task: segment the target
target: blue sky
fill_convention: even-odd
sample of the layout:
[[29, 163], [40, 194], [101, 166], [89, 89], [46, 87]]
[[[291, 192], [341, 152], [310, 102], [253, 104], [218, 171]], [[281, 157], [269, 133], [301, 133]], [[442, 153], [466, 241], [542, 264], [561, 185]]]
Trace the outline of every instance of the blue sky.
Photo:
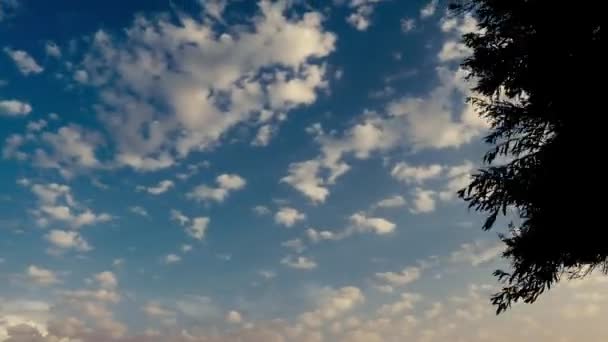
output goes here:
[[506, 265], [498, 259], [502, 249], [496, 232], [480, 232], [482, 219], [454, 196], [480, 164], [487, 125], [465, 101], [472, 83], [457, 66], [469, 52], [459, 41], [460, 34], [476, 30], [473, 17], [447, 15], [445, 2], [361, 0], [325, 1], [50, 1], [0, 0], [0, 137], [2, 141], [0, 212], [0, 341], [404, 341], [509, 341], [516, 339], [543, 341], [605, 341], [608, 331], [599, 321], [606, 307], [605, 278], [594, 277], [561, 285], [532, 306], [517, 306], [504, 316], [495, 317], [488, 298], [497, 287], [491, 271]]

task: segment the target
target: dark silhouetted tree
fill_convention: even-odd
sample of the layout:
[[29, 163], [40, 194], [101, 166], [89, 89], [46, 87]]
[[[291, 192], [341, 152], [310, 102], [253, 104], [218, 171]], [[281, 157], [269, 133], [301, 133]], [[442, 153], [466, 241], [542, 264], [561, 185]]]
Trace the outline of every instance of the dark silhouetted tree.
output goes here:
[[599, 145], [604, 128], [601, 104], [604, 78], [599, 75], [603, 65], [600, 41], [601, 2], [591, 1], [569, 2], [530, 0], [470, 0], [451, 5], [451, 10], [458, 14], [469, 11], [478, 21], [478, 31], [463, 35], [463, 41], [473, 52], [462, 64], [476, 84], [471, 100], [492, 126], [485, 141], [493, 146], [484, 157], [484, 167], [475, 174], [469, 186], [459, 192], [459, 196], [468, 202], [470, 207], [488, 215], [482, 229], [490, 230], [500, 217], [512, 212], [518, 217], [510, 220], [507, 233], [500, 235], [507, 247], [503, 256], [511, 263], [511, 270], [494, 272], [503, 284], [503, 289], [491, 298], [499, 314], [518, 301], [531, 303], [563, 278], [582, 277], [597, 269], [608, 273], [608, 241], [605, 220], [594, 220], [604, 196], [596, 191], [606, 183], [601, 175], [605, 156]]

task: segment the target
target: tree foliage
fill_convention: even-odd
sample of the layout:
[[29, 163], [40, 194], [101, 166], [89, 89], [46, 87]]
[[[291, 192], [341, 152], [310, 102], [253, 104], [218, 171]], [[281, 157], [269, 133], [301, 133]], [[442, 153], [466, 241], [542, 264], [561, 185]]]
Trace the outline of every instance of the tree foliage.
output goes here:
[[509, 224], [507, 233], [500, 236], [506, 246], [504, 257], [511, 263], [511, 270], [494, 272], [503, 284], [502, 290], [491, 298], [499, 314], [518, 301], [531, 303], [563, 277], [581, 277], [596, 269], [608, 273], [608, 242], [605, 222], [589, 220], [595, 198], [593, 193], [603, 181], [592, 170], [599, 167], [600, 148], [592, 141], [601, 135], [600, 108], [601, 71], [600, 24], [601, 2], [583, 1], [578, 3], [531, 0], [470, 0], [450, 6], [455, 13], [471, 12], [478, 22], [478, 31], [463, 35], [463, 41], [473, 52], [462, 64], [476, 82], [471, 99], [483, 116], [489, 120], [492, 128], [484, 140], [493, 147], [484, 156], [485, 166], [475, 174], [469, 186], [459, 192], [459, 196], [468, 202], [470, 207], [488, 215], [482, 229], [490, 230], [501, 216], [513, 211], [518, 217]]

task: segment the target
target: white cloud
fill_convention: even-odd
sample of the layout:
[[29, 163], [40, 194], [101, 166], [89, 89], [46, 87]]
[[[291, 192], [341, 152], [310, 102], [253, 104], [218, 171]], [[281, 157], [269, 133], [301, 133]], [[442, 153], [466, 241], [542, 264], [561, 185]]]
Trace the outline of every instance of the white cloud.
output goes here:
[[158, 303], [154, 302], [148, 302], [142, 309], [142, 310], [146, 316], [156, 318], [167, 318], [167, 317], [171, 318], [175, 316], [176, 312], [170, 310], [163, 307]]
[[276, 277], [276, 273], [272, 271], [268, 270], [260, 270], [258, 273], [259, 275], [265, 279], [272, 279]]
[[77, 70], [74, 72], [73, 79], [76, 81], [83, 84], [86, 84], [89, 80], [88, 72], [85, 70]]
[[186, 227], [186, 233], [190, 236], [195, 239], [200, 240], [204, 239], [207, 228], [210, 221], [209, 217], [193, 217], [190, 225]]
[[45, 235], [46, 240], [50, 242], [53, 246], [62, 250], [70, 250], [70, 249], [81, 252], [86, 252], [92, 250], [92, 248], [89, 244], [78, 232], [74, 231], [68, 231], [53, 229], [49, 233]]
[[356, 213], [351, 216], [350, 219], [352, 225], [350, 229], [362, 233], [367, 232], [371, 232], [380, 235], [390, 234], [390, 233], [394, 232], [396, 225], [393, 223], [385, 219], [376, 217], [368, 217], [362, 212]]
[[410, 311], [414, 309], [415, 304], [422, 300], [422, 295], [415, 293], [402, 293], [398, 301], [383, 305], [378, 309], [378, 314], [382, 316], [389, 316], [402, 315], [406, 311]]
[[400, 24], [401, 30], [403, 33], [407, 33], [415, 29], [416, 25], [416, 22], [414, 18], [403, 18], [400, 20]]
[[468, 263], [474, 267], [493, 261], [503, 253], [505, 249], [505, 245], [501, 242], [492, 244], [485, 242], [476, 241], [471, 243], [462, 244], [459, 250], [454, 251], [450, 256], [450, 261], [456, 263]]
[[237, 324], [242, 323], [243, 319], [242, 318], [242, 314], [237, 311], [232, 310], [227, 313], [226, 318], [225, 317], [226, 322], [233, 324]]
[[182, 252], [185, 253], [191, 252], [193, 248], [193, 246], [188, 244], [183, 244], [180, 249], [181, 249]]
[[290, 174], [281, 179], [281, 181], [289, 184], [316, 203], [318, 202], [322, 203], [329, 194], [329, 190], [323, 186], [324, 180], [318, 176], [319, 170], [321, 166], [320, 162], [316, 160], [307, 161], [290, 164], [288, 172]]
[[180, 211], [172, 208], [170, 212], [171, 220], [177, 221], [180, 225], [184, 226], [186, 224], [190, 221], [190, 218], [186, 216]]
[[235, 191], [243, 189], [246, 184], [246, 180], [235, 174], [222, 174], [216, 178], [217, 187], [210, 187], [206, 185], [200, 185], [194, 188], [191, 192], [187, 194], [187, 197], [199, 201], [207, 201], [212, 200], [221, 203], [228, 197], [229, 193]]
[[438, 0], [431, 0], [431, 1], [422, 8], [421, 7], [420, 13], [420, 17], [424, 19], [430, 17], [434, 15], [436, 11], [438, 3]]
[[283, 258], [280, 262], [284, 265], [290, 268], [301, 270], [311, 270], [317, 268], [317, 263], [313, 260], [307, 257], [303, 256], [297, 256], [295, 257], [290, 255]]
[[458, 147], [470, 141], [484, 132], [488, 126], [487, 122], [476, 114], [472, 104], [468, 103], [460, 108], [454, 104], [454, 96], [464, 99], [468, 95], [470, 86], [465, 79], [466, 73], [461, 69], [454, 71], [441, 66], [436, 68], [440, 84], [425, 97], [406, 97], [390, 102], [387, 107], [388, 114], [396, 120], [390, 125], [402, 125], [405, 130], [404, 134], [407, 142], [417, 150], [430, 148], [439, 149], [451, 147]]
[[439, 198], [442, 200], [447, 201], [455, 198], [458, 191], [466, 187], [470, 183], [471, 179], [471, 175], [474, 170], [474, 165], [469, 161], [464, 161], [462, 164], [449, 167], [446, 172], [447, 183], [444, 186], [439, 193]]
[[411, 166], [404, 162], [400, 162], [395, 165], [391, 171], [391, 176], [396, 179], [403, 182], [407, 183], [411, 183], [420, 184], [427, 180], [437, 178], [440, 174], [442, 170], [442, 165], [434, 164], [426, 166]]
[[177, 263], [181, 261], [181, 257], [179, 255], [173, 254], [168, 254], [163, 258], [163, 262], [166, 264], [170, 264]]
[[222, 21], [222, 15], [225, 9], [227, 4], [227, 0], [199, 0], [204, 9], [205, 13], [206, 14], [211, 17], [218, 21]]
[[48, 286], [46, 285], [51, 285], [55, 284], [59, 282], [57, 275], [53, 271], [35, 266], [36, 265], [31, 265], [27, 268], [26, 273], [27, 277], [34, 282], [39, 285]]
[[458, 41], [445, 41], [438, 55], [439, 61], [443, 62], [455, 60], [461, 60], [471, 54], [472, 50], [462, 43]]
[[117, 287], [118, 283], [116, 276], [113, 272], [109, 271], [105, 271], [94, 275], [95, 280], [96, 280], [101, 288], [107, 289], [111, 290]]
[[[235, 127], [242, 123], [257, 125], [276, 125], [287, 112], [296, 107], [310, 104], [316, 100], [318, 90], [326, 87], [323, 59], [334, 50], [335, 36], [322, 29], [323, 16], [317, 12], [309, 12], [299, 15], [287, 14], [287, 3], [261, 1], [258, 13], [250, 19], [217, 33], [215, 23], [181, 14], [176, 22], [167, 16], [144, 17], [139, 15], [123, 36], [112, 37], [103, 31], [94, 34], [92, 47], [80, 66], [89, 73], [89, 84], [101, 89], [99, 113], [111, 134], [117, 149], [116, 162], [143, 170], [153, 170], [170, 166], [193, 151], [208, 150], [218, 146], [223, 138]], [[208, 16], [219, 17], [223, 6], [205, 4]], [[266, 120], [259, 120], [263, 111], [270, 113]]]
[[45, 45], [45, 51], [47, 55], [56, 58], [61, 58], [62, 54], [61, 50], [57, 44], [51, 41], [47, 41]]
[[145, 191], [153, 195], [159, 195], [167, 191], [173, 187], [174, 186], [174, 182], [170, 180], [162, 180], [155, 186], [147, 187], [139, 186], [138, 185], [137, 190], [141, 191]]
[[97, 158], [97, 148], [105, 143], [100, 134], [83, 128], [77, 125], [72, 124], [58, 129], [57, 133], [45, 132], [40, 136], [40, 140], [45, 144], [43, 147], [36, 149], [33, 159], [35, 165], [42, 168], [47, 168], [56, 169], [65, 177], [71, 177], [75, 172], [85, 169], [97, 168], [101, 167], [101, 163]]
[[271, 213], [271, 210], [267, 207], [262, 205], [258, 205], [252, 208], [252, 209], [255, 214], [259, 216], [263, 216], [267, 215]]
[[399, 272], [380, 272], [375, 274], [376, 278], [384, 282], [389, 286], [398, 287], [404, 286], [413, 282], [419, 279], [421, 275], [421, 268], [413, 266], [412, 267], [408, 267]]
[[428, 213], [434, 211], [436, 206], [434, 196], [437, 194], [433, 191], [420, 188], [416, 188], [413, 193], [414, 197], [412, 201], [410, 211], [415, 214], [424, 213]]
[[298, 238], [294, 239], [293, 239], [285, 241], [281, 243], [281, 246], [292, 249], [293, 251], [297, 253], [301, 253], [306, 249], [304, 245], [302, 240]]
[[31, 121], [27, 124], [26, 128], [28, 132], [38, 132], [45, 128], [47, 125], [47, 121], [43, 119], [40, 119], [36, 121]]
[[253, 147], [254, 146], [267, 146], [269, 143], [273, 133], [273, 127], [270, 125], [262, 125], [258, 130], [256, 136], [252, 142]]
[[29, 103], [20, 101], [15, 99], [8, 100], [0, 100], [0, 116], [11, 116], [15, 117], [20, 116], [26, 116], [32, 111], [32, 107]]
[[141, 206], [131, 206], [130, 208], [129, 206], [129, 211], [133, 213], [134, 214], [144, 217], [148, 217], [149, 215], [146, 209]]
[[41, 73], [44, 69], [36, 62], [34, 58], [30, 56], [26, 51], [13, 49], [5, 46], [4, 51], [14, 62], [21, 73], [26, 76], [30, 74], [36, 74]]
[[190, 218], [186, 216], [179, 211], [172, 208], [171, 213], [171, 219], [178, 222], [181, 226], [185, 228], [186, 233], [190, 236], [195, 239], [200, 240], [204, 239], [210, 220], [210, 218], [206, 217], [196, 217]]
[[398, 195], [395, 195], [381, 200], [375, 204], [375, 207], [382, 208], [390, 208], [401, 207], [406, 205], [406, 201], [405, 200], [402, 196]]
[[289, 228], [296, 224], [298, 222], [305, 220], [306, 216], [305, 214], [298, 211], [297, 209], [289, 207], [282, 207], [274, 214], [274, 221], [277, 223]]
[[346, 21], [356, 29], [360, 31], [365, 31], [370, 27], [371, 23], [371, 17], [373, 14], [375, 7], [381, 0], [351, 0], [349, 3], [349, 7], [353, 9], [353, 12], [347, 17]]
[[329, 323], [334, 320], [344, 315], [365, 301], [365, 297], [359, 288], [351, 286], [347, 286], [339, 289], [323, 288], [317, 296], [318, 303], [318, 308], [313, 311], [303, 313], [298, 318], [298, 322], [310, 328], [318, 328]]
[[4, 148], [3, 146], [2, 154], [3, 158], [8, 159], [13, 158], [17, 160], [26, 160], [29, 156], [24, 152], [20, 151], [21, 146], [26, 142], [26, 138], [22, 135], [18, 134], [12, 134], [6, 138]]
[[382, 218], [376, 217], [368, 217], [364, 212], [359, 212], [350, 216], [349, 219], [350, 224], [347, 228], [336, 232], [325, 230], [318, 231], [313, 228], [307, 229], [306, 234], [309, 240], [315, 243], [322, 241], [336, 241], [341, 240], [356, 234], [372, 233], [378, 235], [388, 235], [394, 232], [396, 226], [394, 223]]
[[[329, 193], [325, 186], [335, 183], [336, 179], [348, 171], [351, 167], [342, 159], [347, 155], [352, 155], [358, 159], [368, 159], [372, 152], [381, 151], [394, 147], [399, 137], [394, 131], [389, 130], [377, 116], [371, 115], [362, 122], [358, 123], [347, 129], [340, 138], [323, 132], [322, 128], [318, 127], [315, 131], [316, 136], [315, 140], [321, 145], [321, 154], [317, 159], [291, 164], [288, 171], [288, 175], [281, 180], [289, 184], [309, 198], [314, 202], [323, 202]], [[320, 178], [321, 170], [327, 170], [329, 174], [326, 179]]]

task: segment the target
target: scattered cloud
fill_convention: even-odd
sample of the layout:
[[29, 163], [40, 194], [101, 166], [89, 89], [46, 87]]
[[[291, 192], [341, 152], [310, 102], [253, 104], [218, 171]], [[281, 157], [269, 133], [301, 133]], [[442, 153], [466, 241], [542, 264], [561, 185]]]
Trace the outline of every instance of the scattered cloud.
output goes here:
[[153, 195], [159, 195], [166, 192], [171, 189], [174, 185], [174, 182], [170, 180], [161, 180], [157, 185], [149, 187], [139, 186], [137, 188], [138, 191], [145, 191]]
[[47, 55], [56, 58], [61, 58], [62, 54], [60, 47], [55, 43], [51, 41], [47, 41], [45, 45], [45, 51]]
[[243, 322], [242, 314], [237, 311], [232, 310], [228, 312], [225, 319], [227, 323], [235, 324], [239, 324]]
[[267, 207], [262, 205], [258, 205], [254, 207], [253, 206], [252, 210], [256, 215], [261, 216], [269, 215], [271, 212], [271, 210]]
[[26, 271], [26, 275], [30, 280], [39, 285], [46, 286], [56, 284], [60, 282], [57, 276], [53, 271], [39, 267], [34, 265], [30, 265]]
[[131, 206], [130, 208], [129, 206], [129, 211], [134, 214], [137, 215], [144, 217], [148, 217], [149, 215], [146, 209], [141, 206]]
[[437, 9], [438, 4], [438, 0], [432, 0], [420, 9], [420, 16], [423, 20], [424, 19], [428, 18], [434, 15]]
[[289, 228], [301, 221], [305, 220], [306, 216], [305, 214], [298, 211], [297, 209], [289, 207], [282, 207], [274, 214], [274, 219], [275, 223], [282, 225]]
[[191, 218], [186, 216], [178, 210], [173, 209], [171, 212], [171, 219], [178, 222], [181, 226], [185, 228], [186, 233], [191, 237], [197, 240], [203, 240], [205, 236], [210, 220], [210, 218], [201, 216]]
[[187, 197], [199, 201], [214, 201], [220, 203], [224, 201], [228, 197], [229, 193], [235, 191], [243, 189], [246, 184], [246, 180], [238, 175], [234, 174], [222, 174], [216, 178], [217, 187], [210, 187], [206, 185], [200, 185], [194, 188], [191, 192], [187, 194]]
[[400, 21], [401, 32], [405, 33], [409, 33], [410, 32], [416, 28], [416, 20], [413, 18], [409, 18], [405, 17], [407, 18], [402, 18]]
[[472, 243], [461, 244], [460, 249], [453, 252], [449, 258], [451, 262], [458, 263], [468, 263], [472, 266], [475, 267], [492, 261], [499, 257], [505, 250], [505, 246], [502, 242], [494, 243], [476, 241]]
[[13, 49], [6, 47], [3, 50], [7, 56], [11, 58], [19, 70], [23, 75], [27, 76], [31, 74], [38, 74], [44, 71], [44, 68], [39, 65], [32, 56], [29, 55], [26, 51]]
[[87, 241], [81, 236], [79, 232], [75, 231], [69, 231], [54, 229], [45, 235], [46, 240], [52, 244], [54, 250], [63, 251], [72, 250], [80, 252], [85, 252], [89, 251], [93, 249]]
[[299, 270], [311, 270], [316, 268], [317, 264], [314, 260], [304, 256], [292, 256], [290, 255], [283, 258], [280, 262], [287, 267]]
[[32, 107], [29, 103], [20, 101], [15, 99], [9, 100], [0, 100], [0, 116], [9, 116], [13, 117], [26, 116], [32, 111]]
[[393, 196], [382, 199], [375, 204], [375, 207], [380, 208], [389, 208], [402, 207], [406, 205], [406, 201], [405, 200], [402, 196], [398, 195]]
[[179, 255], [173, 254], [172, 253], [167, 255], [163, 258], [163, 262], [166, 264], [172, 264], [177, 263], [181, 261], [181, 257]]

